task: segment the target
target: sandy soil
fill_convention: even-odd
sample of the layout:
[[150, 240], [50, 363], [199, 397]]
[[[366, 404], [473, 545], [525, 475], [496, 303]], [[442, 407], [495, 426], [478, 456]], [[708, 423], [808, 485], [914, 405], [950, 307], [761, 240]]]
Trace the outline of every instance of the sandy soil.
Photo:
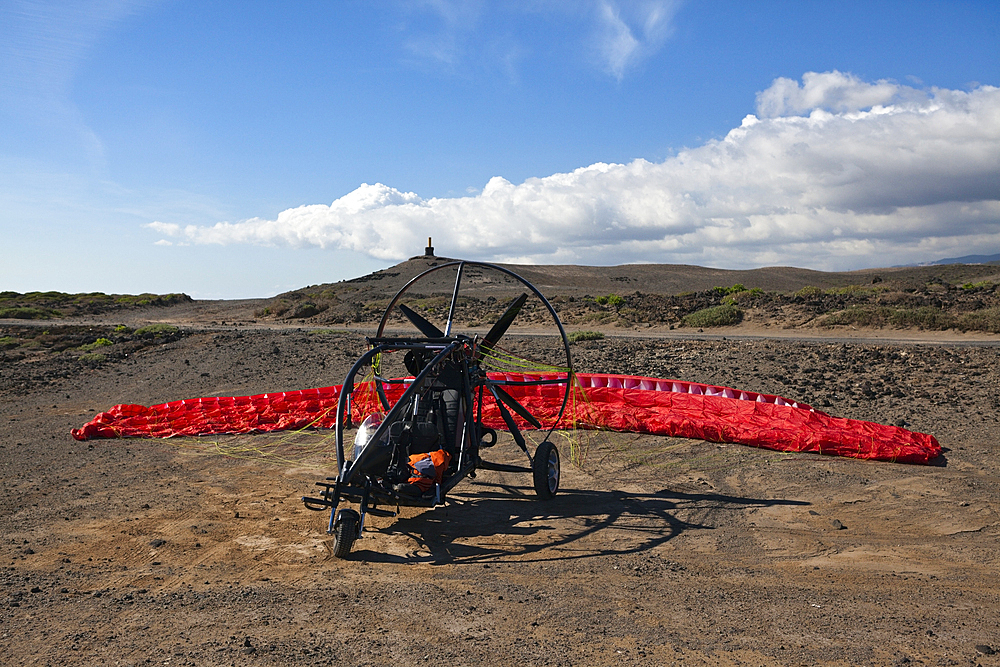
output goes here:
[[[447, 507], [406, 511], [397, 519], [373, 518], [350, 560], [333, 559], [325, 515], [306, 511], [300, 501], [323, 476], [335, 474], [328, 433], [258, 435], [164, 441], [122, 440], [73, 441], [68, 432], [116, 403], [151, 404], [194, 396], [261, 393], [337, 384], [364, 344], [360, 334], [217, 327], [187, 329], [178, 340], [142, 347], [94, 368], [54, 353], [0, 363], [0, 587], [0, 664], [219, 665], [472, 665], [998, 665], [1000, 645], [1000, 447], [997, 442], [1000, 381], [995, 340], [882, 342], [861, 331], [859, 341], [796, 340], [631, 334], [573, 346], [578, 370], [674, 377], [785, 395], [841, 416], [895, 423], [935, 434], [948, 451], [936, 466], [911, 466], [762, 451], [740, 446], [624, 434], [578, 434], [572, 445], [585, 457], [579, 467], [565, 465], [561, 493], [551, 502], [536, 501], [526, 476], [485, 471], [456, 488]], [[489, 452], [496, 461], [519, 462], [517, 448], [502, 443]], [[559, 445], [567, 460], [571, 442]]]

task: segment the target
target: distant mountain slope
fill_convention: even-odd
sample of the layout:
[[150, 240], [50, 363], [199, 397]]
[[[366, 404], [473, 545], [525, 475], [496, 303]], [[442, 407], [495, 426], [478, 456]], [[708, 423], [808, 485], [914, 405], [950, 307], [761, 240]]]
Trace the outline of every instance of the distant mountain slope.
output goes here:
[[[502, 264], [507, 268], [524, 277], [547, 295], [587, 295], [645, 293], [671, 295], [698, 292], [737, 284], [772, 292], [792, 293], [808, 286], [825, 289], [885, 282], [894, 289], [920, 289], [931, 282], [956, 285], [988, 279], [1000, 283], [1000, 270], [993, 266], [944, 265], [869, 269], [846, 272], [825, 272], [792, 267], [770, 267], [746, 270], [729, 270], [688, 265], [638, 264], [612, 266], [522, 265]], [[355, 279], [303, 288], [279, 295], [274, 298], [294, 301], [317, 297], [328, 298], [334, 294], [341, 298], [361, 302], [389, 298], [409, 279], [428, 268], [454, 260], [444, 257], [415, 257], [396, 265]], [[478, 297], [520, 292], [521, 285], [513, 283], [481, 283], [471, 271], [465, 282], [467, 294]], [[430, 296], [449, 295], [454, 285], [454, 273], [441, 272], [421, 287]]]
[[971, 255], [955, 258], [940, 259], [930, 263], [929, 265], [969, 264], [1000, 264], [1000, 254], [994, 254], [992, 255]]

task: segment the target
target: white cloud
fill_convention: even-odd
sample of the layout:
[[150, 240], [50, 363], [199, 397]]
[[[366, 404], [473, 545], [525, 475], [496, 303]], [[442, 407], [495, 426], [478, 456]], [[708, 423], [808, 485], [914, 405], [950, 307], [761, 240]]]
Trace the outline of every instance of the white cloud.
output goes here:
[[147, 226], [162, 235], [175, 236], [179, 235], [181, 233], [181, 229], [179, 225], [172, 223], [166, 223], [155, 221], [147, 225]]
[[497, 26], [511, 25], [523, 21], [533, 24], [552, 24], [560, 34], [569, 26], [581, 34], [560, 46], [572, 49], [574, 58], [584, 58], [617, 79], [622, 80], [628, 71], [657, 52], [673, 32], [673, 19], [682, 0], [587, 0], [582, 3], [554, 2], [550, 0], [528, 0], [499, 2], [483, 0], [421, 0], [399, 4], [403, 15], [402, 46], [416, 62], [456, 73], [479, 69], [498, 70], [511, 82], [519, 81], [518, 68], [534, 58], [545, 57], [508, 31], [496, 31]]
[[475, 31], [484, 9], [483, 0], [422, 0], [418, 2], [408, 2], [401, 5], [409, 13], [419, 14], [425, 17], [429, 15], [435, 18], [433, 25], [423, 29], [410, 32], [404, 41], [404, 47], [416, 57], [448, 66], [454, 66], [467, 47], [466, 42]]
[[628, 69], [657, 51], [673, 31], [672, 20], [679, 3], [668, 0], [646, 0], [628, 1], [600, 0], [597, 4], [597, 36], [596, 47], [601, 57], [603, 67], [616, 78], [621, 80]]
[[100, 164], [104, 158], [104, 147], [100, 137], [87, 124], [72, 99], [72, 87], [75, 73], [90, 51], [104, 34], [129, 17], [147, 10], [156, 0], [82, 0], [68, 3], [51, 0], [13, 0], [0, 5], [0, 106], [0, 112], [9, 113], [20, 125], [20, 131], [29, 126], [44, 141], [52, 141], [52, 135], [65, 144], [65, 136], [71, 136], [73, 145], [81, 150], [90, 162]]
[[429, 235], [441, 254], [476, 259], [554, 263], [682, 262], [735, 268], [778, 264], [837, 269], [884, 265], [978, 252], [1000, 252], [1000, 88], [982, 86], [969, 92], [941, 89], [920, 90], [884, 81], [868, 84], [844, 73], [804, 74], [803, 85], [782, 78], [757, 96], [760, 117], [749, 115], [723, 138], [680, 153], [660, 163], [598, 164], [517, 184], [493, 177], [478, 195], [427, 199], [380, 184], [364, 185], [330, 204], [302, 206], [281, 212], [275, 220], [259, 219], [208, 226], [148, 225], [162, 235], [196, 243], [240, 243], [328, 247], [351, 250], [384, 260], [397, 260], [420, 253]]
[[825, 73], [808, 72], [803, 75], [802, 85], [792, 79], [778, 78], [773, 82], [771, 87], [757, 95], [758, 115], [769, 118], [802, 113], [817, 109], [839, 112], [854, 111], [905, 100], [917, 102], [926, 95], [920, 91], [884, 80], [869, 84], [850, 74], [834, 71]]

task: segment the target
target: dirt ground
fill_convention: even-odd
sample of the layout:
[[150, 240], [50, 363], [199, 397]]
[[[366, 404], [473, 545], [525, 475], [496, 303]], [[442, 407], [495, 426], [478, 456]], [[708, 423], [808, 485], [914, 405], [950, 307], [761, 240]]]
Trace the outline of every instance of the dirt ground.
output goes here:
[[[154, 404], [182, 398], [271, 392], [337, 384], [364, 346], [359, 333], [232, 327], [186, 328], [178, 339], [138, 347], [94, 366], [57, 354], [10, 358], [0, 365], [0, 633], [0, 665], [1000, 665], [1000, 446], [997, 441], [1000, 376], [997, 337], [953, 343], [813, 340], [620, 335], [572, 346], [580, 371], [631, 373], [720, 384], [802, 400], [835, 415], [898, 424], [936, 435], [947, 452], [934, 466], [914, 466], [782, 453], [687, 440], [624, 434], [580, 433], [559, 445], [564, 459], [562, 488], [554, 501], [535, 501], [528, 476], [486, 471], [456, 487], [446, 507], [406, 511], [397, 519], [372, 518], [348, 561], [333, 558], [324, 514], [306, 511], [299, 497], [315, 493], [314, 482], [335, 472], [328, 432], [171, 440], [72, 440], [69, 432], [116, 403]], [[499, 462], [519, 462], [519, 450], [502, 442], [488, 454]], [[571, 445], [585, 458], [579, 466], [568, 465]]]

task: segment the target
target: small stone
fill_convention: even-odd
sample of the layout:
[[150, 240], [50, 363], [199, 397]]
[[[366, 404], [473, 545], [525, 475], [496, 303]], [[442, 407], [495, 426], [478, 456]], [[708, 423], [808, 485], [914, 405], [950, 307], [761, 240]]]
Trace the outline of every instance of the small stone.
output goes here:
[[23, 551], [24, 554], [29, 555], [35, 554], [35, 552], [32, 548], [28, 547], [26, 547]]
[[30, 588], [30, 592], [34, 594], [41, 593], [42, 591], [43, 590], [39, 587], [37, 586]]
[[812, 515], [813, 516], [819, 516], [819, 513], [813, 510], [808, 510], [808, 514]]
[[976, 651], [983, 655], [994, 655], [997, 651], [989, 645], [980, 644], [975, 646]]
[[166, 544], [165, 540], [157, 538], [150, 541], [150, 546], [154, 548], [160, 547]]
[[834, 529], [839, 530], [845, 529], [845, 526], [838, 519], [834, 519], [831, 521], [831, 525]]

